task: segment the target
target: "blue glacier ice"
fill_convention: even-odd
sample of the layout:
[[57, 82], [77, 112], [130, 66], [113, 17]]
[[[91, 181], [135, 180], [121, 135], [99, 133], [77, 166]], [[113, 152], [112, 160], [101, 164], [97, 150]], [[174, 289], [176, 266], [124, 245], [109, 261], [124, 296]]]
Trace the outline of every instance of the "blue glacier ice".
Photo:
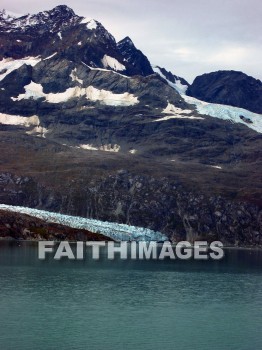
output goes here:
[[85, 229], [95, 233], [99, 233], [111, 238], [117, 241], [163, 241], [168, 240], [167, 236], [159, 232], [144, 228], [109, 222], [104, 222], [99, 220], [83, 218], [84, 217], [71, 216], [52, 212], [24, 207], [15, 206], [0, 204], [0, 209], [12, 212], [30, 215], [30, 216], [38, 218], [51, 223], [61, 224], [72, 228], [81, 229]]

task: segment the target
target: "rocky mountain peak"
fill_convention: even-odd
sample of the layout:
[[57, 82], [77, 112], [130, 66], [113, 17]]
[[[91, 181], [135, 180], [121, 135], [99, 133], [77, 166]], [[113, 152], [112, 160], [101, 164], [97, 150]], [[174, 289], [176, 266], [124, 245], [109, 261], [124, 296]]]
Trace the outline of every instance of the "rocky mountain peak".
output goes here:
[[142, 75], [146, 76], [152, 74], [153, 74], [153, 70], [149, 61], [145, 55], [139, 50], [136, 48], [132, 40], [128, 36], [123, 39], [117, 43], [117, 47], [123, 57], [124, 57], [125, 61], [135, 67], [139, 67], [139, 69], [142, 73]]
[[30, 31], [37, 30], [38, 32], [51, 31], [51, 32], [68, 26], [77, 23], [81, 18], [74, 13], [74, 11], [65, 5], [60, 5], [52, 9], [52, 10], [40, 12], [36, 14], [29, 14], [17, 17], [5, 10], [0, 12], [0, 31], [16, 32], [20, 32], [22, 31], [30, 34]]
[[53, 10], [47, 11], [47, 12], [55, 14], [56, 13], [63, 14], [67, 14], [71, 16], [75, 16], [75, 12], [70, 8], [66, 5], [59, 5], [52, 9]]
[[118, 46], [121, 47], [123, 47], [125, 45], [132, 46], [136, 47], [135, 46], [133, 42], [129, 36], [126, 36], [126, 37], [122, 39], [122, 40], [118, 42]]
[[145, 55], [135, 47], [131, 39], [128, 36], [117, 45], [115, 38], [109, 33], [101, 23], [96, 20], [76, 15], [72, 9], [65, 5], [60, 5], [50, 10], [16, 17], [5, 11], [0, 12], [0, 40], [1, 46], [0, 59], [6, 58], [21, 59], [27, 57], [43, 57], [44, 59], [54, 55], [61, 56], [72, 61], [84, 62], [87, 65], [93, 68], [99, 68], [119, 71], [123, 74], [131, 76], [134, 75], [141, 75], [146, 76], [153, 73], [151, 66]]

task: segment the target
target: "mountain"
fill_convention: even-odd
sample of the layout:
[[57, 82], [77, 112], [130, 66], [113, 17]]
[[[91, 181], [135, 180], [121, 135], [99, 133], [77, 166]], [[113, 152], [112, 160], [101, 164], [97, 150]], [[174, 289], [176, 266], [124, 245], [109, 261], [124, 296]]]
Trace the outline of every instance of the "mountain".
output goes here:
[[97, 21], [78, 16], [66, 6], [59, 6], [52, 10], [16, 18], [2, 11], [0, 30], [1, 59], [0, 64], [0, 134], [1, 140], [0, 203], [36, 208], [66, 214], [147, 228], [161, 232], [173, 240], [205, 238], [220, 239], [229, 244], [260, 245], [261, 239], [261, 147], [262, 119], [260, 115], [241, 108], [201, 101], [185, 94], [190, 87], [184, 79], [158, 66], [153, 68], [144, 54], [127, 38], [117, 43], [112, 35]]
[[17, 59], [23, 58], [27, 56], [40, 56], [46, 58], [53, 54], [57, 54], [69, 60], [81, 62], [94, 68], [103, 68], [111, 70], [118, 71], [130, 76], [135, 75], [148, 75], [153, 73], [147, 58], [134, 47], [136, 59], [129, 61], [119, 48], [113, 36], [104, 28], [102, 24], [95, 20], [90, 20], [86, 18], [77, 16], [73, 10], [64, 5], [55, 7], [53, 10], [41, 12], [34, 15], [27, 15], [17, 18], [8, 16], [5, 11], [0, 12], [0, 59], [11, 57]]
[[192, 84], [187, 91], [187, 95], [209, 102], [229, 105], [246, 109], [256, 113], [262, 114], [262, 82], [241, 72], [235, 71], [220, 71], [206, 74], [196, 77]]
[[141, 75], [146, 76], [154, 73], [154, 72], [149, 61], [145, 55], [139, 50], [137, 49], [132, 41], [129, 37], [125, 37], [125, 38], [118, 42], [117, 46], [119, 50], [123, 56], [126, 62], [127, 62], [135, 67], [137, 67], [140, 69]]

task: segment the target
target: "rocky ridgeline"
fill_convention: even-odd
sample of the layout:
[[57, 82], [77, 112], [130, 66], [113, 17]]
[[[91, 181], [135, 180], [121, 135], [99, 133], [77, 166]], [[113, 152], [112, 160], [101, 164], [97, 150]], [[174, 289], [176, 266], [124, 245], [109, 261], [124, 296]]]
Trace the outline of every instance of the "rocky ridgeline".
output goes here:
[[[8, 17], [5, 12], [0, 11], [0, 48], [1, 46], [0, 58], [13, 58], [17, 59], [29, 56], [46, 58], [55, 53], [72, 61], [83, 62], [88, 65], [95, 68], [107, 68], [115, 71], [115, 61], [125, 75], [149, 75], [153, 73], [152, 68], [146, 56], [132, 44], [128, 46], [128, 50], [123, 45], [123, 41], [117, 44], [115, 39], [104, 27], [100, 22], [82, 17], [75, 14], [73, 10], [65, 5], [60, 5], [49, 11], [45, 11], [32, 15], [28, 14], [18, 18]], [[109, 62], [103, 60], [105, 54], [111, 58]]]

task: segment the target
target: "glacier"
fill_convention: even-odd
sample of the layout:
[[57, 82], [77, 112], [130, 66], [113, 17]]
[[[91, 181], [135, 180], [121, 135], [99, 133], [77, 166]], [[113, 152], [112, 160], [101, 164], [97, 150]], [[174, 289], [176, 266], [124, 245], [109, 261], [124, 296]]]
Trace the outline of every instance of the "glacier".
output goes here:
[[[262, 115], [255, 113], [249, 111], [245, 109], [228, 105], [219, 104], [206, 102], [186, 95], [186, 93], [188, 86], [182, 84], [180, 80], [176, 80], [176, 83], [172, 83], [171, 81], [167, 79], [161, 71], [157, 65], [153, 67], [154, 72], [166, 80], [170, 87], [176, 90], [181, 96], [188, 104], [194, 105], [198, 113], [202, 115], [206, 115], [224, 120], [228, 120], [234, 123], [240, 123], [254, 130], [259, 133], [262, 133]], [[174, 105], [168, 104], [168, 107], [161, 113], [168, 113], [173, 114], [176, 110], [176, 114], [180, 114]], [[174, 118], [180, 118], [177, 116], [169, 117], [165, 117], [155, 121], [162, 121]], [[201, 117], [189, 118], [187, 119], [201, 119]], [[250, 123], [246, 123], [245, 119], [249, 119]], [[244, 120], [240, 118], [244, 116]]]
[[[195, 105], [197, 110], [199, 114], [206, 115], [217, 118], [230, 121], [233, 123], [240, 123], [254, 130], [259, 133], [262, 133], [262, 115], [251, 112], [242, 108], [235, 107], [227, 105], [211, 103], [202, 101], [192, 97], [182, 94], [183, 99], [188, 103]], [[246, 118], [246, 119], [250, 119], [251, 123], [247, 123], [239, 117], [242, 116]]]
[[41, 219], [47, 222], [59, 224], [73, 228], [79, 229], [83, 229], [88, 230], [94, 233], [102, 234], [116, 241], [167, 241], [168, 239], [166, 235], [160, 232], [145, 228], [138, 227], [132, 226], [125, 224], [120, 224], [116, 223], [84, 218], [83, 217], [73, 216], [25, 207], [8, 205], [4, 204], [0, 204], [0, 210], [29, 215], [36, 218]]

